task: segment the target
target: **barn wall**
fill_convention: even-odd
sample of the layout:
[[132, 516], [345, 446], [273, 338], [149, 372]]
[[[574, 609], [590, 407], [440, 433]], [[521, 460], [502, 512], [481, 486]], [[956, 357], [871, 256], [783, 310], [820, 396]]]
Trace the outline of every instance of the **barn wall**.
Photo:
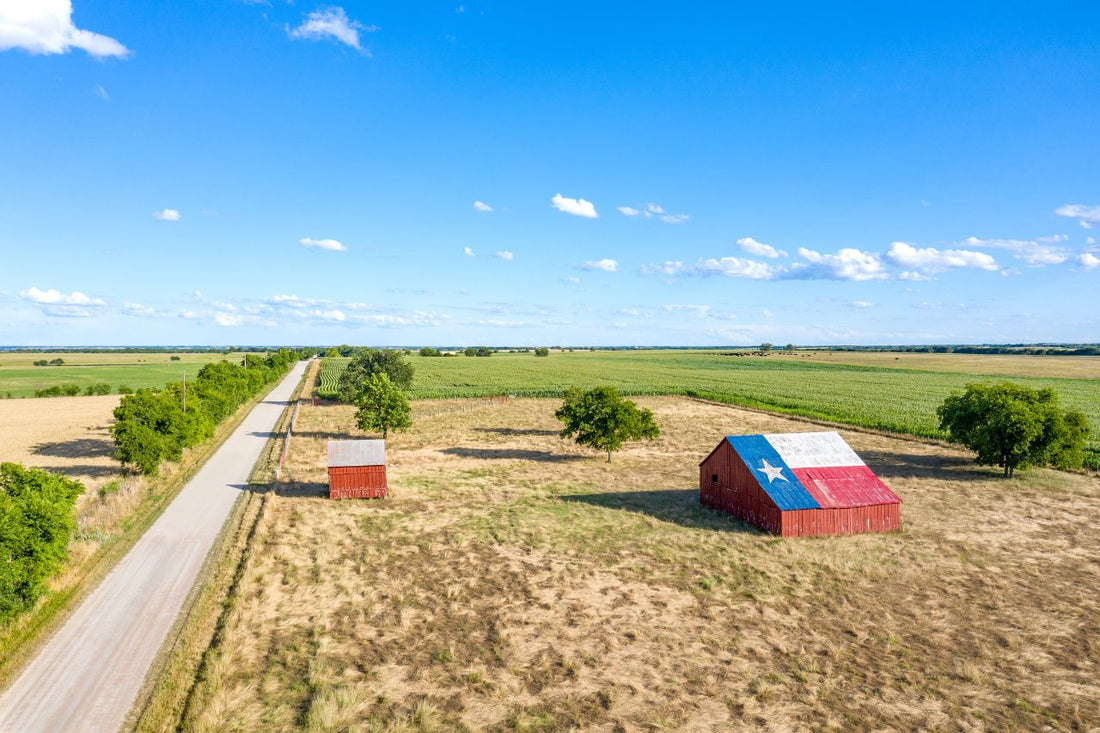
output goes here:
[[[700, 466], [700, 500], [704, 505], [729, 513], [738, 518], [773, 533], [779, 533], [781, 529], [781, 512], [758, 484], [749, 468], [745, 466], [729, 442], [724, 440]], [[716, 486], [711, 480], [715, 473], [720, 477]]]
[[330, 498], [334, 499], [353, 498], [384, 498], [387, 494], [386, 466], [347, 466], [345, 467], [329, 467]]
[[900, 504], [881, 504], [847, 508], [833, 508], [787, 511], [782, 514], [780, 535], [785, 536], [809, 536], [853, 534], [867, 532], [885, 532], [900, 529]]

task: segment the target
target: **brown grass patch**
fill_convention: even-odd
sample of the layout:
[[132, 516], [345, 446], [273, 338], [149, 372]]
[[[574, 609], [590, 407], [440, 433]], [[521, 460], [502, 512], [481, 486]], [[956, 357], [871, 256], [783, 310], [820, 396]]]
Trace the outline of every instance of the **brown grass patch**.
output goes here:
[[303, 407], [285, 478], [265, 509], [220, 645], [196, 691], [184, 728], [200, 730], [304, 728], [308, 730], [625, 730], [763, 728], [1092, 728], [1100, 722], [1100, 531], [1093, 519], [1100, 508], [1100, 480], [1040, 470], [1006, 482], [951, 449], [860, 432], [845, 436], [903, 500], [903, 531], [894, 534], [782, 541], [697, 504], [697, 464], [725, 434], [806, 429], [803, 422], [676, 398], [648, 398], [664, 433], [656, 442], [629, 446], [611, 462], [557, 438], [553, 400], [524, 400], [440, 413], [438, 402], [416, 404], [414, 429], [389, 440], [391, 499], [331, 502], [325, 494], [324, 440], [353, 435], [351, 406]]

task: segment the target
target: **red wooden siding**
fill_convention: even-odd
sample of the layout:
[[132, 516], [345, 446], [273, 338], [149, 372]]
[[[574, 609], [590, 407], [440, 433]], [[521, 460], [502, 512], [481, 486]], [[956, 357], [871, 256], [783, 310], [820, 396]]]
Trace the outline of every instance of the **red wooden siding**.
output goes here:
[[355, 498], [384, 498], [387, 494], [386, 466], [378, 466], [333, 466], [328, 468], [330, 487], [330, 498], [334, 499]]
[[[896, 503], [869, 504], [861, 506], [781, 511], [767, 494], [727, 440], [723, 440], [699, 466], [700, 503], [717, 510], [723, 511], [767, 531], [786, 537], [851, 534], [864, 532], [889, 531], [900, 529], [900, 505]], [[826, 480], [828, 489], [833, 495], [846, 487], [832, 482], [842, 477], [828, 477], [829, 469], [808, 469], [806, 479], [814, 478], [803, 482], [817, 498], [818, 481]]]

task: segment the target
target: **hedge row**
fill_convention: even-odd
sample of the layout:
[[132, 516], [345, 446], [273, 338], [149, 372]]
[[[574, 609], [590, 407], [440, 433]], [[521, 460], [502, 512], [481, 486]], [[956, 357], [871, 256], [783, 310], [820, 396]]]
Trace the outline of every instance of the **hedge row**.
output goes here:
[[299, 353], [284, 348], [265, 357], [247, 355], [241, 364], [222, 361], [205, 365], [193, 381], [169, 383], [161, 390], [140, 389], [133, 394], [123, 397], [114, 413], [116, 421], [111, 430], [116, 447], [116, 456], [122, 463], [148, 475], [156, 475], [163, 460], [178, 461], [184, 448], [195, 445], [210, 437], [216, 427], [242, 404], [282, 377], [299, 357]]

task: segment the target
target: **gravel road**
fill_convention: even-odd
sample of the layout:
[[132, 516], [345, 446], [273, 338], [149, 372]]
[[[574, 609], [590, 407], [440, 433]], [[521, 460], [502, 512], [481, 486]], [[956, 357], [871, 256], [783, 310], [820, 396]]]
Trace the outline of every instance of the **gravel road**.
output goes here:
[[242, 489], [274, 426], [305, 369], [305, 362], [299, 362], [287, 377], [260, 402], [121, 561], [55, 633], [0, 698], [0, 731], [32, 732], [37, 731], [118, 731], [134, 702], [152, 662], [178, 614], [215, 539]]

